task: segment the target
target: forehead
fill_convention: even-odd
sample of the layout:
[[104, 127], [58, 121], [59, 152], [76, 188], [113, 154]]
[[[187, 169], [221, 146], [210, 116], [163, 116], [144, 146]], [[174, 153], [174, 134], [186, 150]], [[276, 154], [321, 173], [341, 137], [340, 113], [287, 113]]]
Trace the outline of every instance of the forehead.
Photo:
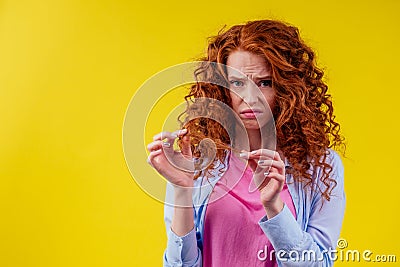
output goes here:
[[227, 67], [228, 76], [243, 76], [244, 73], [247, 76], [270, 76], [271, 74], [270, 67], [266, 59], [259, 55], [246, 51], [235, 51], [228, 56], [227, 63], [228, 69]]

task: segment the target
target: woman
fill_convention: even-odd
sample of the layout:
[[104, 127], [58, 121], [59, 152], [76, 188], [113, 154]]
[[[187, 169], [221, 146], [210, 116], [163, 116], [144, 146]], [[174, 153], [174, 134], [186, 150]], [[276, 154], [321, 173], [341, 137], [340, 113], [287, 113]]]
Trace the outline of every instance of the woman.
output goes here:
[[[168, 239], [167, 249], [164, 254], [164, 266], [329, 266], [333, 264], [334, 254], [344, 214], [345, 198], [343, 183], [343, 168], [339, 155], [331, 148], [342, 148], [343, 138], [339, 132], [340, 126], [334, 119], [332, 103], [327, 86], [322, 80], [323, 72], [316, 66], [313, 52], [301, 39], [297, 28], [275, 20], [260, 20], [234, 26], [210, 40], [207, 55], [195, 74], [203, 80], [192, 86], [186, 99], [189, 103], [182, 129], [173, 133], [164, 132], [154, 136], [154, 141], [148, 145], [149, 154], [148, 162], [169, 181], [167, 189], [167, 202], [175, 206], [165, 205], [165, 217]], [[230, 107], [234, 114], [208, 102], [200, 102], [204, 113], [199, 112], [199, 107], [194, 100], [203, 98], [213, 99]], [[200, 144], [205, 137], [214, 142], [216, 150], [211, 162], [203, 164], [211, 148]], [[213, 114], [228, 122], [224, 126], [212, 117], [198, 115]], [[181, 151], [174, 151], [172, 144], [178, 138]], [[228, 123], [237, 118], [239, 123]], [[242, 124], [245, 134], [240, 134]], [[194, 167], [189, 164], [194, 157]]]

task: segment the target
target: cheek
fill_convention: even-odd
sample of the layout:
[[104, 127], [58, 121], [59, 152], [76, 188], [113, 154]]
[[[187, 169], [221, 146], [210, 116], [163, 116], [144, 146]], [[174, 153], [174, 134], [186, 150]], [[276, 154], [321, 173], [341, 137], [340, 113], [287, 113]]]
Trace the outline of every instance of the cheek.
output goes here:
[[240, 103], [242, 99], [237, 95], [233, 93], [230, 94], [231, 98], [232, 107], [234, 111], [237, 111]]
[[271, 110], [273, 110], [275, 101], [275, 93], [270, 93], [272, 94], [264, 94], [265, 99], [267, 102]]

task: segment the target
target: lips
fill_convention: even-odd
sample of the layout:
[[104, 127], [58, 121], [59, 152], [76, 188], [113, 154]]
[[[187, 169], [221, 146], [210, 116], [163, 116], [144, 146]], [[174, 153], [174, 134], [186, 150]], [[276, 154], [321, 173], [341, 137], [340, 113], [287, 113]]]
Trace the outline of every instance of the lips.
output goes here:
[[262, 113], [262, 111], [258, 109], [246, 109], [240, 112], [241, 117], [248, 118], [254, 118]]

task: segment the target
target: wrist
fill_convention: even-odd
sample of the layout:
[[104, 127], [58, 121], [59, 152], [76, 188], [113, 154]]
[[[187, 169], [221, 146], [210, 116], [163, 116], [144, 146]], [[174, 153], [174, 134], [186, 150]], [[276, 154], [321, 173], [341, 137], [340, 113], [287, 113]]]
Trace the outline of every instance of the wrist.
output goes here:
[[191, 187], [175, 187], [174, 190], [174, 202], [175, 206], [182, 207], [192, 207], [193, 205], [192, 196], [193, 192], [193, 188]]
[[283, 210], [284, 206], [284, 204], [280, 197], [275, 201], [270, 203], [266, 203], [264, 204], [264, 208], [266, 212], [267, 218], [270, 219], [277, 215]]

